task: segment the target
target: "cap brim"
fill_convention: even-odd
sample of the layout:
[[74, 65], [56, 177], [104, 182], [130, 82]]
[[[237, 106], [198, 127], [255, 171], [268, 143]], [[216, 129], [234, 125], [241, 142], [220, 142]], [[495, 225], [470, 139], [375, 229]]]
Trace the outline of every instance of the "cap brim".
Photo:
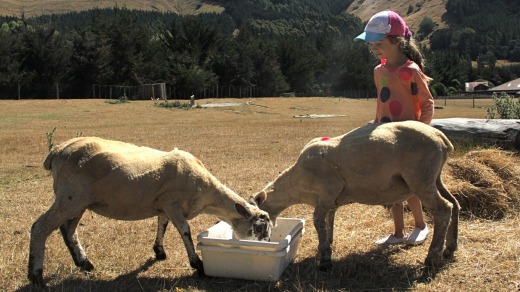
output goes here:
[[365, 31], [356, 37], [355, 39], [363, 40], [369, 42], [374, 42], [379, 41], [385, 38], [388, 35], [381, 33], [376, 33], [368, 31]]

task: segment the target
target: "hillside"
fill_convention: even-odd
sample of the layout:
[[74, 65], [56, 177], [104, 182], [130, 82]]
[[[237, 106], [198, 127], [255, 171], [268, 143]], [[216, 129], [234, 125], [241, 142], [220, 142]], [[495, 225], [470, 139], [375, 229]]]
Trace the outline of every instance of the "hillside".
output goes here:
[[[130, 85], [165, 82], [175, 90], [169, 96], [187, 96], [214, 87], [221, 91], [227, 87], [227, 97], [242, 95], [242, 87], [247, 86], [250, 96], [275, 96], [287, 92], [295, 92], [301, 95], [346, 95], [348, 90], [373, 90], [372, 67], [377, 61], [363, 43], [353, 41], [370, 16], [379, 11], [391, 9], [403, 15], [411, 29], [426, 48], [427, 74], [436, 80], [430, 86], [435, 95], [443, 96], [463, 89], [464, 82], [484, 80], [497, 85], [520, 77], [520, 37], [520, 3], [506, 0], [415, 0], [408, 2], [400, 0], [384, 1], [388, 6], [373, 0], [191, 0], [172, 0], [111, 2], [98, 0], [62, 0], [20, 1], [21, 5], [11, 0], [0, 2], [5, 14], [24, 13], [25, 21], [8, 16], [0, 17], [1, 30], [0, 55], [0, 97], [23, 96], [35, 98], [48, 98], [54, 94], [73, 98], [92, 96], [92, 84], [107, 84]], [[200, 13], [209, 11], [222, 13]]]
[[[112, 0], [26, 0], [22, 1], [16, 0], [5, 0], [0, 2], [0, 15], [7, 16], [20, 16], [23, 10], [26, 17], [38, 16], [45, 14], [60, 14], [64, 13], [82, 11], [94, 8], [111, 8], [116, 4], [120, 7], [125, 7], [132, 10], [171, 12], [182, 14], [197, 14], [207, 12], [223, 12], [222, 6], [211, 4], [210, 1], [190, 0], [120, 0], [116, 1]], [[403, 16], [413, 31], [417, 31], [420, 23], [426, 16], [430, 17], [441, 28], [445, 26], [441, 18], [446, 11], [444, 0], [415, 0], [411, 1], [399, 0], [390, 2], [386, 1], [366, 0], [354, 1], [346, 11], [358, 17], [363, 21], [367, 21], [374, 13], [388, 9], [394, 10]], [[413, 11], [408, 13], [410, 5], [413, 7]]]
[[[442, 17], [446, 10], [444, 0], [417, 0], [407, 1], [401, 0], [393, 1], [361, 0], [359, 1], [354, 1], [347, 10], [347, 13], [351, 13], [359, 18], [364, 22], [368, 21], [372, 15], [380, 11], [389, 9], [401, 14], [408, 25], [409, 25], [412, 31], [417, 31], [421, 22], [425, 17], [429, 17], [438, 25], [437, 28], [443, 28], [447, 25], [442, 21]], [[413, 6], [413, 11], [408, 14], [409, 6]]]
[[0, 2], [0, 15], [7, 16], [15, 16], [20, 17], [22, 10], [26, 17], [38, 16], [45, 14], [59, 14], [82, 11], [94, 8], [111, 8], [116, 4], [120, 7], [125, 7], [132, 10], [159, 11], [162, 12], [173, 12], [183, 14], [195, 14], [207, 12], [221, 12], [224, 10], [219, 6], [210, 4], [197, 0], [104, 0], [26, 0], [22, 1], [18, 0], [4, 0]]

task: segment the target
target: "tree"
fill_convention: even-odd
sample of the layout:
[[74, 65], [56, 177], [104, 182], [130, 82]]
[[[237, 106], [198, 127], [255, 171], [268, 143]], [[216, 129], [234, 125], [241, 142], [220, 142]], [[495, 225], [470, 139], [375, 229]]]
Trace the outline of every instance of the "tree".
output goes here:
[[425, 39], [429, 34], [433, 32], [436, 26], [436, 24], [432, 19], [428, 17], [424, 17], [419, 26], [418, 35], [419, 35], [419, 39]]
[[375, 86], [373, 76], [373, 70], [378, 61], [376, 57], [367, 48], [366, 43], [357, 41], [347, 43], [349, 42], [343, 41], [344, 45], [342, 45], [334, 56], [339, 64], [341, 69], [339, 77], [332, 86], [334, 90], [342, 90], [365, 89], [363, 90], [375, 89]]
[[47, 98], [51, 96], [55, 96], [59, 99], [59, 85], [62, 79], [68, 75], [69, 62], [71, 53], [70, 43], [66, 39], [64, 35], [57, 32], [54, 26], [41, 25], [24, 29], [22, 39], [22, 47], [21, 51], [23, 56], [22, 67], [26, 74], [34, 74], [32, 94], [36, 97], [40, 97]]
[[278, 56], [282, 72], [286, 77], [292, 91], [303, 93], [311, 94], [316, 85], [316, 78], [315, 74], [317, 65], [317, 62], [322, 56], [306, 38], [291, 38], [284, 40], [280, 40], [278, 44]]
[[218, 58], [218, 53], [223, 41], [216, 28], [204, 22], [203, 18], [199, 16], [188, 16], [173, 21], [170, 28], [163, 31], [160, 37], [168, 51], [167, 57], [169, 69], [170, 80], [180, 90], [190, 95], [197, 92], [203, 87], [217, 84], [217, 77], [212, 70], [212, 68]]
[[[425, 73], [432, 77], [434, 81], [432, 85], [438, 82], [444, 85], [452, 85], [456, 79], [459, 85], [469, 81], [469, 76], [471, 69], [471, 60], [467, 57], [459, 55], [454, 49], [450, 51], [440, 51], [428, 53], [427, 65], [427, 69]], [[458, 90], [462, 90], [462, 88], [458, 88]]]
[[[24, 28], [24, 25], [22, 21], [11, 21], [11, 22], [3, 24], [0, 29], [0, 39], [2, 40], [0, 43], [0, 85], [11, 87], [16, 85], [17, 88], [16, 93], [17, 99], [21, 99], [21, 83], [24, 81], [29, 79], [29, 74], [22, 69], [23, 56], [21, 53], [22, 48], [21, 39], [21, 34]], [[7, 91], [3, 90], [4, 94]]]
[[277, 96], [281, 93], [289, 90], [289, 85], [286, 81], [286, 77], [282, 73], [274, 47], [274, 44], [267, 41], [257, 42], [257, 54], [254, 55], [254, 65], [255, 71], [253, 79], [254, 85], [259, 89], [258, 93], [262, 96]]
[[93, 30], [91, 26], [76, 31], [72, 37], [71, 76], [71, 87], [75, 89], [70, 94], [79, 97], [88, 97], [92, 95], [91, 90], [92, 84], [108, 84], [108, 80], [112, 80], [114, 73], [113, 69], [110, 65], [111, 50], [109, 45], [105, 38]]
[[496, 58], [492, 52], [488, 52], [485, 54], [480, 54], [477, 59], [477, 76], [482, 79], [487, 80], [498, 80], [499, 78], [497, 74], [495, 69], [496, 63]]
[[106, 80], [111, 84], [132, 85], [144, 83], [144, 78], [140, 73], [141, 68], [146, 65], [143, 55], [148, 43], [150, 36], [149, 32], [145, 29], [134, 14], [125, 8], [114, 7], [113, 12], [113, 17], [105, 19], [97, 18], [96, 22], [93, 23], [94, 29], [98, 34], [102, 41], [109, 49], [108, 65], [111, 69], [113, 74], [111, 80]]

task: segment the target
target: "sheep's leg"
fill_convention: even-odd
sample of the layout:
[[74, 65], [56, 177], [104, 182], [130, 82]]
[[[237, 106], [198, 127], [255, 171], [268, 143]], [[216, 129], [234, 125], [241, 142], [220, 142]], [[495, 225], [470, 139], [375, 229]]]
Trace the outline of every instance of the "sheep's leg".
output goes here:
[[47, 218], [51, 217], [50, 210], [38, 218], [36, 222], [32, 225], [31, 230], [29, 253], [28, 270], [28, 280], [35, 285], [41, 287], [45, 287], [43, 279], [43, 265], [45, 249], [45, 243], [48, 237], [53, 231], [59, 227], [59, 223], [52, 224], [52, 220], [48, 220]]
[[443, 257], [449, 259], [453, 258], [454, 254], [457, 249], [458, 241], [458, 226], [460, 206], [458, 202], [454, 196], [447, 189], [443, 183], [441, 178], [439, 175], [437, 182], [437, 187], [441, 196], [452, 204], [451, 217], [450, 223], [448, 229], [446, 239], [446, 244], [445, 249], [443, 253]]
[[64, 224], [60, 226], [60, 230], [65, 243], [70, 252], [74, 262], [76, 266], [80, 268], [85, 271], [92, 271], [94, 268], [93, 264], [90, 262], [80, 242], [77, 234], [76, 229], [82, 216], [84, 212], [83, 210], [80, 215], [74, 218], [69, 220]]
[[428, 254], [425, 261], [425, 266], [434, 267], [441, 261], [446, 235], [452, 212], [452, 204], [440, 196], [440, 195], [436, 188], [428, 191], [423, 191], [422, 194], [430, 194], [425, 196], [424, 195], [420, 197], [423, 204], [433, 216], [434, 222], [434, 231], [432, 241], [429, 248]]
[[327, 225], [326, 218], [329, 213], [329, 209], [322, 206], [317, 206], [315, 209], [313, 218], [314, 220], [314, 225], [317, 232], [319, 242], [318, 247], [320, 258], [319, 270], [329, 270], [332, 266], [331, 256], [332, 254], [331, 243], [330, 245], [327, 229]]
[[327, 221], [326, 219], [327, 227], [327, 235], [329, 244], [331, 244], [333, 243], [334, 227], [334, 222], [335, 216], [337, 209], [335, 208], [331, 209], [330, 209], [327, 214]]
[[190, 228], [182, 212], [182, 207], [175, 205], [168, 205], [164, 207], [164, 211], [167, 215], [169, 219], [173, 224], [176, 228], [180, 234], [185, 246], [189, 258], [190, 266], [196, 269], [199, 274], [204, 275], [204, 270], [202, 262], [195, 251], [194, 245], [192, 240]]
[[43, 266], [45, 250], [45, 243], [48, 237], [51, 233], [62, 225], [66, 223], [68, 219], [76, 217], [84, 210], [78, 207], [75, 208], [68, 205], [64, 207], [57, 199], [48, 211], [41, 215], [34, 223], [31, 228], [31, 234], [29, 248], [28, 275], [28, 279], [34, 284], [41, 287], [45, 286], [43, 279]]
[[157, 230], [156, 237], [153, 248], [157, 260], [165, 260], [166, 258], [166, 254], [163, 247], [164, 237], [167, 227], [169, 221], [167, 217], [162, 216], [158, 216]]

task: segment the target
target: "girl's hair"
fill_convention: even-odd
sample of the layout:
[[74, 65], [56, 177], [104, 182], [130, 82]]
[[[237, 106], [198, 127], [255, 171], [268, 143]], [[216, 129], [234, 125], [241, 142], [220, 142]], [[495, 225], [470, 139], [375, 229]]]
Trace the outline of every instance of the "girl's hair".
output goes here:
[[425, 64], [425, 60], [421, 52], [417, 43], [413, 37], [408, 39], [404, 37], [394, 36], [389, 36], [386, 37], [393, 43], [399, 42], [399, 46], [401, 50], [408, 58], [416, 63], [420, 68], [420, 69], [424, 71]]
[[[394, 42], [399, 42], [399, 46], [402, 52], [412, 61], [417, 64], [422, 71], [424, 71], [425, 65], [425, 59], [420, 49], [418, 44], [413, 37], [408, 38], [396, 36], [387, 36], [391, 42], [396, 43]], [[431, 78], [427, 77], [430, 82]]]

